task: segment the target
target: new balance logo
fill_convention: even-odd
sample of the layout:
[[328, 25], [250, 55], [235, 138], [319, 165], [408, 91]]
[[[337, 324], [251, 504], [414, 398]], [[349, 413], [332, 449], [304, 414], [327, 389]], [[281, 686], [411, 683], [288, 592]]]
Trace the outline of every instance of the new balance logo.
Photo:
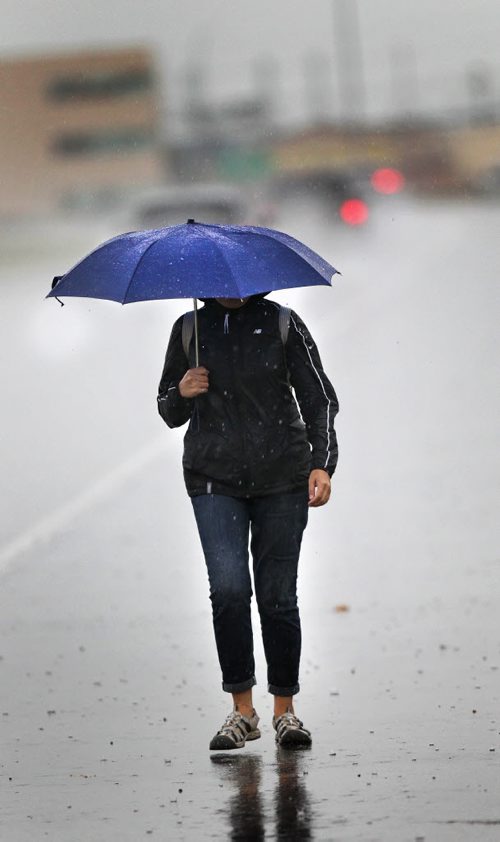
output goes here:
[[253, 331], [254, 334], [260, 334], [262, 333], [262, 329], [260, 328], [258, 328]]

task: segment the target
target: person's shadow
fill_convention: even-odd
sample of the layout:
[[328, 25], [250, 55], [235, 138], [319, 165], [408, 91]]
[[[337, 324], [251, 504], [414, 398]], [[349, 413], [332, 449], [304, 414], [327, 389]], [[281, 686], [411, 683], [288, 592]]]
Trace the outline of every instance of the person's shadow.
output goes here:
[[263, 774], [261, 755], [224, 753], [211, 755], [211, 760], [218, 768], [224, 783], [232, 787], [227, 810], [230, 822], [230, 839], [264, 840], [266, 826], [274, 825], [274, 838], [291, 840], [312, 838], [310, 802], [304, 779], [305, 757], [308, 755], [303, 752], [276, 748], [276, 761], [271, 768], [276, 775], [275, 783], [270, 792], [272, 799], [272, 809], [269, 813], [267, 783], [264, 790], [262, 782]]

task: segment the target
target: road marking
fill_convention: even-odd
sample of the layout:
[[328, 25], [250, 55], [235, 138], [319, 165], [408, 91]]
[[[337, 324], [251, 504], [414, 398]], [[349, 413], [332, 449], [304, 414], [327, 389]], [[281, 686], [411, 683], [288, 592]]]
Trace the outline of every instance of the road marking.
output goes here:
[[16, 558], [32, 549], [36, 545], [42, 545], [48, 543], [53, 537], [59, 533], [75, 518], [115, 492], [131, 477], [138, 473], [167, 449], [166, 437], [163, 435], [135, 453], [99, 479], [71, 500], [37, 522], [30, 528], [0, 548], [0, 573], [4, 572], [7, 568]]

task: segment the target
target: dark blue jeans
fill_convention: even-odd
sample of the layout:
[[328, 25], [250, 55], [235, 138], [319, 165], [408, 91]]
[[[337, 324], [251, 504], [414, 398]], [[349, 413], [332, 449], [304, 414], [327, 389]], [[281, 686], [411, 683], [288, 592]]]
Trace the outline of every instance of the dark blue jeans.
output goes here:
[[256, 684], [250, 607], [252, 588], [249, 566], [249, 534], [253, 566], [254, 584], [268, 669], [268, 691], [275, 695], [290, 696], [299, 692], [299, 667], [301, 644], [301, 631], [296, 588], [298, 563], [302, 536], [308, 520], [307, 491], [244, 499], [222, 495], [208, 494], [191, 498], [207, 566], [215, 636], [225, 692], [243, 692]]

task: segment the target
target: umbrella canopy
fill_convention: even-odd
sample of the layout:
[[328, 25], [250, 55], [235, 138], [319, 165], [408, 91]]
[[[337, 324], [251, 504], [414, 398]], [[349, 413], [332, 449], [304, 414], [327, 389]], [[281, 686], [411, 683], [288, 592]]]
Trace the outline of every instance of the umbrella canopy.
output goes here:
[[285, 233], [257, 226], [211, 225], [188, 220], [187, 224], [119, 235], [99, 246], [58, 279], [48, 297], [76, 296], [112, 300], [122, 303], [171, 298], [243, 298], [259, 292], [314, 285], [330, 285], [337, 270], [304, 244]]

